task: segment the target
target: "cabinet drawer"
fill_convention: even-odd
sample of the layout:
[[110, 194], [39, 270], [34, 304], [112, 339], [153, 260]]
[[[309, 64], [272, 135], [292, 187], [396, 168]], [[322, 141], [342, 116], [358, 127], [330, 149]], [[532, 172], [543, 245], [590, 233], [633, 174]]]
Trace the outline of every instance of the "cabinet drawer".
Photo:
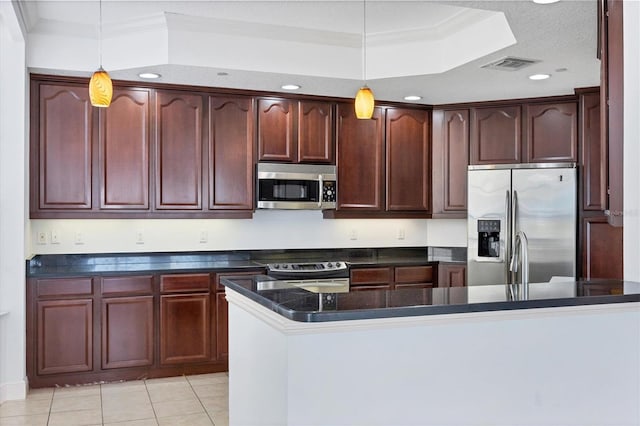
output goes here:
[[225, 292], [225, 286], [221, 284], [221, 279], [232, 276], [248, 276], [264, 274], [266, 270], [262, 269], [257, 269], [259, 270], [243, 271], [235, 272], [231, 271], [229, 272], [219, 273], [215, 275], [216, 291], [221, 292]]
[[178, 275], [161, 275], [161, 292], [166, 293], [209, 291], [209, 274], [182, 274]]
[[374, 268], [360, 268], [352, 269], [350, 273], [351, 280], [350, 285], [367, 284], [389, 284], [392, 280], [391, 267], [376, 267]]
[[399, 283], [395, 284], [395, 288], [398, 289], [418, 289], [433, 288], [433, 283], [429, 282], [430, 283], [421, 282], [423, 283]]
[[102, 295], [115, 296], [126, 294], [139, 295], [152, 294], [153, 288], [153, 277], [149, 275], [150, 276], [134, 276], [112, 277], [105, 277], [102, 281]]
[[37, 296], [40, 297], [67, 296], [84, 295], [92, 295], [92, 278], [88, 277], [84, 277], [82, 278], [50, 279], [41, 279], [37, 280]]
[[395, 267], [395, 283], [428, 283], [433, 281], [433, 266], [403, 266], [401, 267]]

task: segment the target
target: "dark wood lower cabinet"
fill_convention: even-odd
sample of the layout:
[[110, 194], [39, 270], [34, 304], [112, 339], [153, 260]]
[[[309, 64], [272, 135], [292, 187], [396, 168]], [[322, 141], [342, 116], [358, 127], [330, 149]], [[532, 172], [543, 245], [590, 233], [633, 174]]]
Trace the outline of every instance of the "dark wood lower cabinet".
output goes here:
[[408, 288], [432, 288], [434, 285], [433, 266], [417, 265], [419, 266], [395, 266], [373, 267], [352, 267], [350, 273], [350, 291], [381, 290], [390, 290]]
[[462, 287], [466, 286], [466, 264], [452, 264], [440, 263], [438, 266], [438, 287]]
[[162, 295], [160, 303], [160, 364], [174, 364], [192, 362], [201, 362], [209, 360], [211, 347], [210, 300], [209, 292], [199, 294], [177, 295]]
[[581, 276], [586, 279], [604, 278], [615, 279], [623, 279], [623, 228], [610, 225], [604, 215], [589, 217], [584, 217], [582, 221], [582, 232], [583, 240], [581, 246], [583, 251], [582, 256], [582, 272]]
[[216, 302], [216, 360], [228, 360], [228, 303], [226, 299], [224, 291], [220, 291], [215, 294]]
[[[27, 292], [27, 375], [32, 388], [128, 380], [228, 371], [228, 310], [224, 286], [219, 285], [222, 274], [214, 272], [185, 274], [161, 274], [28, 279]], [[229, 275], [253, 275], [263, 273], [263, 269], [259, 269], [225, 273]]]
[[37, 302], [37, 374], [42, 375], [60, 373], [67, 373], [89, 371], [93, 370], [93, 299], [74, 299], [72, 300], [46, 300]]
[[138, 366], [149, 366], [153, 364], [153, 338], [154, 326], [153, 315], [153, 296], [137, 296], [129, 297], [106, 298], [102, 300], [102, 369], [108, 369]]

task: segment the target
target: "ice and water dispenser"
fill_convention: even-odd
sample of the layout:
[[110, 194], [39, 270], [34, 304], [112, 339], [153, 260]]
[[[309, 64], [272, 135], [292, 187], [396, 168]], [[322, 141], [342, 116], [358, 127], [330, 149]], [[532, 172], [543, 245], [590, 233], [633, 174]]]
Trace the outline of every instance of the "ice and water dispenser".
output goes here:
[[477, 221], [478, 239], [478, 257], [491, 258], [500, 258], [500, 220], [488, 220], [480, 219]]

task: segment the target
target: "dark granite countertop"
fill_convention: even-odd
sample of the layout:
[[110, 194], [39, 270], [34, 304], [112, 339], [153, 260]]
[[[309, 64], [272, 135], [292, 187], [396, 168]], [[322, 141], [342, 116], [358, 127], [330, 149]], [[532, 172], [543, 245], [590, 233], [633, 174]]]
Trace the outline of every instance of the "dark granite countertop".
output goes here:
[[253, 269], [261, 267], [267, 263], [290, 262], [345, 261], [356, 266], [404, 264], [408, 265], [427, 264], [440, 261], [450, 262], [465, 261], [466, 248], [407, 247], [409, 248], [398, 248], [299, 249], [171, 253], [82, 254], [37, 255], [26, 261], [26, 277], [40, 278], [74, 276], [103, 275], [112, 275], [138, 273], [169, 273]]
[[571, 306], [633, 302], [640, 302], [640, 283], [611, 280], [541, 283], [530, 284], [529, 301], [511, 301], [507, 296], [505, 285], [497, 285], [447, 288], [356, 291], [345, 293], [331, 293], [319, 294], [295, 287], [277, 289], [259, 290], [259, 282], [274, 280], [270, 277], [261, 275], [250, 277], [231, 277], [222, 280], [222, 284], [231, 289], [288, 319], [301, 322], [317, 322], [447, 314]]

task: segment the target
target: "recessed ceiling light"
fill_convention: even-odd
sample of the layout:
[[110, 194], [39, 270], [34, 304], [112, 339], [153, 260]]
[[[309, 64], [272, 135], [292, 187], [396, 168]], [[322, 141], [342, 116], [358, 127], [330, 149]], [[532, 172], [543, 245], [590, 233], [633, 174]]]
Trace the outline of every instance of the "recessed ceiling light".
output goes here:
[[558, 2], [560, 0], [533, 0], [534, 3], [539, 4], [550, 4]]
[[301, 86], [300, 86], [296, 84], [286, 84], [281, 86], [281, 88], [285, 90], [296, 90], [300, 89]]
[[422, 97], [421, 96], [413, 95], [409, 95], [404, 97], [404, 100], [409, 101], [416, 101], [422, 99]]
[[535, 74], [529, 76], [529, 79], [534, 80], [544, 80], [550, 78], [550, 75], [548, 74]]
[[143, 72], [138, 74], [139, 77], [145, 79], [156, 79], [161, 77], [161, 75], [157, 73], [149, 72]]

